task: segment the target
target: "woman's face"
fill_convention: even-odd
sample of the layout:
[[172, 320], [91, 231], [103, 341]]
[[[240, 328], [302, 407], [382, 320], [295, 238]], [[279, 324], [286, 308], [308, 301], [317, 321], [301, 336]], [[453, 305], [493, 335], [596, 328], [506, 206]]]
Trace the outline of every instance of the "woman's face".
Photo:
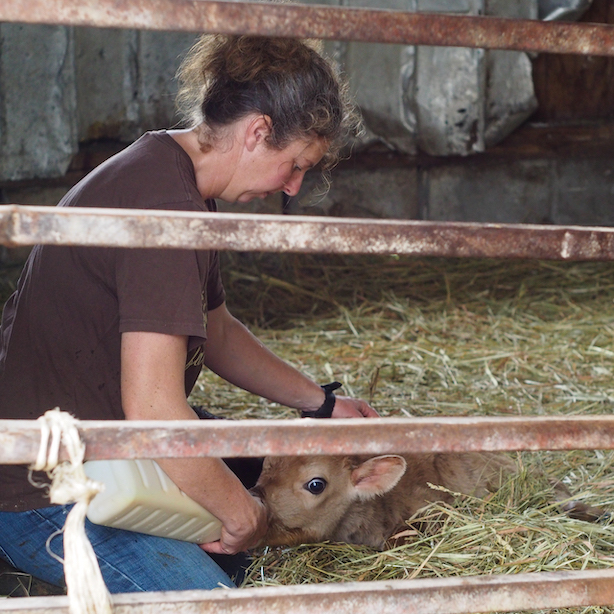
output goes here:
[[235, 175], [235, 182], [236, 195], [232, 200], [243, 203], [248, 202], [255, 198], [264, 198], [272, 194], [283, 191], [290, 196], [294, 196], [299, 192], [305, 173], [310, 169], [316, 166], [328, 149], [328, 143], [321, 138], [315, 137], [308, 140], [301, 139], [292, 142], [281, 150], [269, 147], [265, 141], [260, 142], [244, 160], [239, 173]]

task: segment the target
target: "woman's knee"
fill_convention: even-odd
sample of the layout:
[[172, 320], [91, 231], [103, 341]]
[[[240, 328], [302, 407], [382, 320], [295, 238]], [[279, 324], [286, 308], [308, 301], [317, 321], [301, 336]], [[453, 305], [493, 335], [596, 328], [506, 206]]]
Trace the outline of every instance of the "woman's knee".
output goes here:
[[231, 588], [236, 586], [227, 574], [204, 551], [194, 544], [91, 524], [88, 520], [86, 524], [88, 534], [98, 558], [102, 574], [111, 593], [129, 592], [179, 590], [207, 590], [222, 586]]
[[[110, 593], [175, 590], [212, 589], [222, 586], [231, 588], [235, 586], [227, 573], [201, 549], [194, 544], [96, 525], [86, 520], [86, 532], [97, 556], [103, 577]], [[16, 568], [59, 587], [64, 586], [63, 566], [56, 557], [63, 558], [63, 540], [60, 532], [53, 540], [48, 539], [63, 527], [69, 507], [58, 506], [25, 512], [0, 512], [0, 524], [3, 528], [0, 537], [0, 556]]]

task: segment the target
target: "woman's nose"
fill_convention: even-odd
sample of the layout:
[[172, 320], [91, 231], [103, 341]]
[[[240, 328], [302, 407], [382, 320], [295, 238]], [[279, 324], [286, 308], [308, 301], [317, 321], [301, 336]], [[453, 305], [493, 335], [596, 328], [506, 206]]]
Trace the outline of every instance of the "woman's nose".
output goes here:
[[292, 176], [288, 182], [284, 184], [283, 191], [286, 194], [291, 197], [296, 196], [300, 189], [304, 177], [304, 173], [298, 173]]

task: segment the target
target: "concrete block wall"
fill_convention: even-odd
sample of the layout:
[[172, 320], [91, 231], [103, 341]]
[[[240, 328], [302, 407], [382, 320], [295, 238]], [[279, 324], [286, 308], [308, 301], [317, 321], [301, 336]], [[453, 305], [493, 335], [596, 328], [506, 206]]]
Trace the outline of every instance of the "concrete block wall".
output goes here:
[[131, 142], [146, 130], [172, 126], [177, 120], [174, 111], [175, 82], [173, 78], [182, 56], [196, 38], [194, 34], [27, 25], [3, 23], [0, 27], [0, 181], [14, 181], [37, 178], [60, 177], [65, 174], [81, 143], [95, 139], [109, 139]]
[[614, 155], [611, 150], [605, 153], [580, 155], [575, 151], [569, 154], [526, 156], [517, 156], [510, 152], [500, 155], [483, 154], [467, 158], [451, 157], [434, 160], [424, 156], [393, 157], [361, 155], [334, 170], [331, 188], [325, 196], [317, 196], [317, 177], [309, 178], [298, 196], [290, 201], [289, 213], [310, 215], [334, 215], [363, 217], [482, 222], [614, 226]]
[[614, 226], [614, 156], [597, 159], [572, 159], [561, 161], [554, 165], [552, 176], [554, 186], [552, 208], [552, 219], [554, 223], [565, 224], [585, 224], [601, 226]]
[[471, 164], [437, 167], [422, 171], [423, 192], [420, 206], [424, 219], [505, 223], [541, 223], [552, 219], [552, 197], [553, 191], [552, 162], [548, 160], [526, 160], [512, 161], [507, 160], [475, 166]]
[[63, 27], [10, 24], [0, 24], [0, 179], [13, 180], [35, 177], [54, 177], [64, 174], [78, 147], [76, 112], [76, 83], [74, 65], [74, 38], [72, 29]]
[[190, 33], [156, 32], [146, 31], [82, 28], [75, 28], [75, 64], [77, 91], [78, 136], [80, 141], [100, 139], [114, 139], [126, 142], [134, 141], [146, 130], [171, 127], [176, 121], [174, 102], [176, 87], [174, 76], [183, 55], [195, 40], [195, 35]]
[[[333, 56], [347, 75], [353, 92], [365, 118], [367, 134], [356, 146], [369, 146], [377, 142], [404, 153], [415, 154], [419, 151], [438, 156], [474, 154], [500, 141], [531, 115], [536, 108], [530, 60], [525, 53], [456, 48], [335, 42], [325, 44], [329, 55]], [[470, 15], [486, 15], [532, 19], [538, 16], [538, 0], [380, 0], [304, 0], [305, 3], [392, 9], [414, 12], [437, 12]]]
[[[173, 126], [177, 120], [174, 111], [175, 82], [173, 77], [182, 57], [197, 35], [185, 33], [0, 24], [0, 181], [63, 176], [80, 143], [95, 139], [135, 140], [144, 130]], [[415, 154], [418, 149], [434, 155], [468, 155], [506, 136], [535, 108], [530, 64], [525, 54], [464, 49], [330, 42], [326, 47], [348, 77], [357, 101], [363, 111], [369, 134], [358, 145], [381, 142], [398, 151]], [[316, 0], [330, 4], [417, 11], [450, 12], [465, 14], [502, 14], [519, 17], [536, 16], [537, 0], [515, 0], [513, 13], [503, 0]]]

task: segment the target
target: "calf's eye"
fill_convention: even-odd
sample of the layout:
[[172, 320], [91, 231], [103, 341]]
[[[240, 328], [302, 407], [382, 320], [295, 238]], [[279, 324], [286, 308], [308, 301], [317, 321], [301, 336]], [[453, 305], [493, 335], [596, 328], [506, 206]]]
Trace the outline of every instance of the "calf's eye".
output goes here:
[[303, 487], [312, 494], [317, 495], [321, 494], [325, 489], [327, 485], [327, 481], [322, 478], [314, 478], [307, 482]]

